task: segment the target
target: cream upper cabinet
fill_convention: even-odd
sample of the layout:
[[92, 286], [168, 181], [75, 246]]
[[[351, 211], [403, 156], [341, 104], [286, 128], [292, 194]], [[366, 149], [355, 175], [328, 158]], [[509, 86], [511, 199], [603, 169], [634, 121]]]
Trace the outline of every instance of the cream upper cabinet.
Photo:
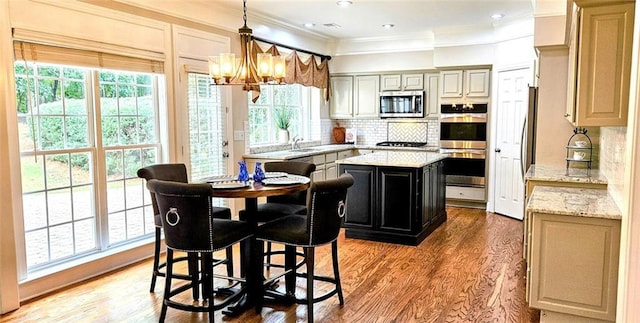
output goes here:
[[353, 114], [353, 76], [335, 76], [330, 79], [331, 85], [330, 112], [330, 117], [335, 119], [346, 118], [351, 118]]
[[439, 88], [439, 80], [440, 78], [438, 73], [424, 73], [425, 95], [425, 116], [435, 116], [440, 113], [439, 100], [439, 94], [438, 96]]
[[414, 74], [384, 74], [380, 76], [381, 80], [380, 91], [385, 91], [424, 90], [424, 74], [420, 73], [416, 73]]
[[580, 0], [575, 2], [574, 11], [572, 15], [570, 46], [569, 76], [567, 108], [565, 116], [574, 126], [626, 126], [628, 110], [634, 16], [635, 1], [610, 4], [602, 2]]
[[424, 78], [424, 74], [403, 74], [402, 77], [403, 90], [423, 90], [424, 88], [424, 84], [423, 82]]
[[368, 75], [364, 76], [355, 76], [354, 91], [354, 101], [353, 118], [377, 118], [378, 116], [380, 103], [379, 99], [380, 85], [380, 77], [377, 75]]
[[331, 77], [330, 118], [335, 119], [366, 118], [378, 118], [379, 105], [380, 79], [379, 75], [350, 75], [348, 76], [335, 76]]
[[440, 97], [447, 98], [463, 98], [463, 70], [453, 70], [451, 71], [441, 71], [440, 74], [441, 89], [440, 93]]
[[479, 69], [477, 70], [465, 70], [465, 83], [464, 90], [466, 91], [465, 96], [468, 97], [489, 97], [489, 91], [490, 69]]
[[402, 78], [400, 74], [390, 74], [388, 75], [381, 75], [381, 91], [400, 91], [402, 88], [401, 81], [402, 83]]
[[489, 83], [490, 79], [490, 69], [474, 69], [472, 70], [456, 70], [440, 71], [440, 83], [441, 85], [440, 98], [485, 98], [489, 97], [490, 89]]

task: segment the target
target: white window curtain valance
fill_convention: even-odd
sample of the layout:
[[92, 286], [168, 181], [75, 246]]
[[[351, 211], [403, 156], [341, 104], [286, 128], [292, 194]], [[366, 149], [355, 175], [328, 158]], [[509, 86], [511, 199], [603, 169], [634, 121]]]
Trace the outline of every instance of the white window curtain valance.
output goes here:
[[35, 43], [22, 41], [14, 41], [14, 51], [15, 59], [36, 62], [78, 66], [93, 68], [99, 68], [149, 73], [164, 74], [164, 62], [156, 60], [132, 57], [89, 50], [68, 48]]

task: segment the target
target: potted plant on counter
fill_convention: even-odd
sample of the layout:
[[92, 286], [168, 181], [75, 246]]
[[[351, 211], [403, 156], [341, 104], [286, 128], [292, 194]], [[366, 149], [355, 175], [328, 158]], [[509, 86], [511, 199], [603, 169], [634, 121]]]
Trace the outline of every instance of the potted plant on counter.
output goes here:
[[278, 129], [278, 143], [285, 144], [289, 142], [289, 128], [291, 123], [292, 115], [292, 111], [286, 107], [275, 108], [274, 116], [274, 120], [276, 125]]

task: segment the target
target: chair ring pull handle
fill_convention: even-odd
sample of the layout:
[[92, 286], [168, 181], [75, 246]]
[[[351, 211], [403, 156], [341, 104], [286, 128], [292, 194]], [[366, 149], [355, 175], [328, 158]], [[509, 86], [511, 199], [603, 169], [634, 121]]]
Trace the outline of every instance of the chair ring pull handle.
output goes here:
[[[167, 224], [171, 226], [176, 226], [180, 221], [180, 216], [177, 211], [177, 208], [173, 207], [171, 207], [167, 213], [165, 215], [165, 219]], [[175, 222], [171, 222], [171, 221], [169, 218], [169, 214], [175, 214], [176, 218]]]
[[340, 218], [344, 217], [346, 210], [346, 206], [344, 202], [345, 201], [340, 201], [338, 205], [338, 214]]

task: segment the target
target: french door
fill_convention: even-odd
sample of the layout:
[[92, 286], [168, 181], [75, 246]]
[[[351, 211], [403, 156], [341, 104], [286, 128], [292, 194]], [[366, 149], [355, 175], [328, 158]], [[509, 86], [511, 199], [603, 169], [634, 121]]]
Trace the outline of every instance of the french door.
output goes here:
[[[227, 137], [227, 113], [223, 103], [223, 95], [220, 87], [210, 85], [211, 81], [209, 75], [193, 72], [185, 72], [186, 85], [188, 118], [188, 143], [189, 151], [184, 157], [188, 159], [187, 164], [190, 170], [190, 176], [192, 181], [205, 177], [215, 175], [228, 174], [229, 144]], [[220, 206], [226, 206], [226, 199], [214, 199], [214, 204]]]

